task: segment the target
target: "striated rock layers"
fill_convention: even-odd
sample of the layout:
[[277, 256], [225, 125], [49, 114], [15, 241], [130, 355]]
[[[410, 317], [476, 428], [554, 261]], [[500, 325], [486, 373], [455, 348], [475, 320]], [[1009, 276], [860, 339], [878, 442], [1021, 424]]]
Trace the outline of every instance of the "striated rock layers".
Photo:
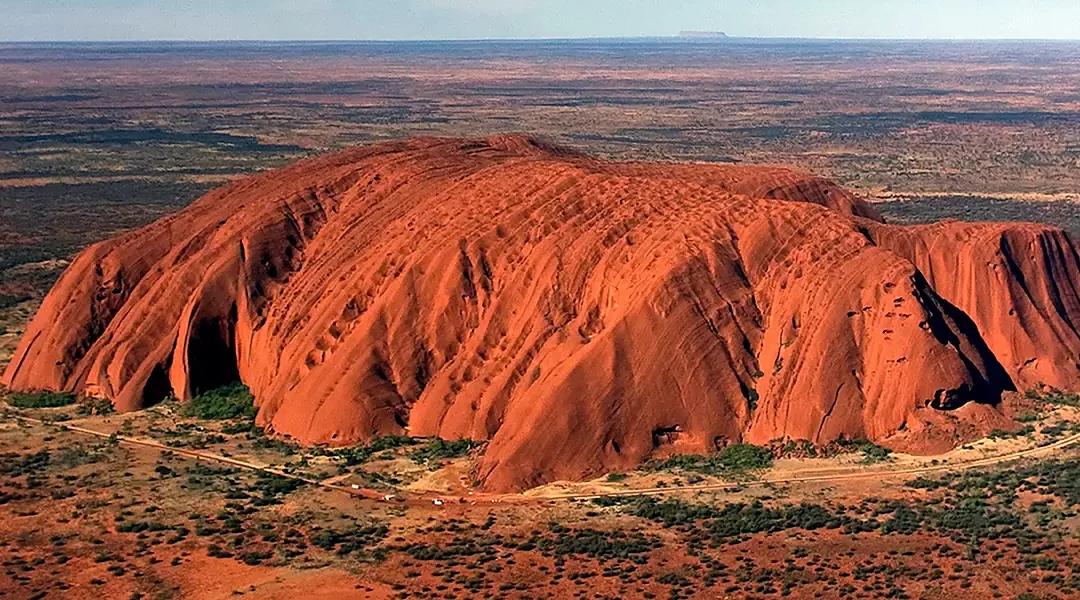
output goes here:
[[2, 380], [9, 388], [70, 390], [111, 399], [121, 411], [140, 408], [172, 394], [182, 399], [239, 378], [252, 389], [259, 405], [258, 423], [305, 443], [346, 444], [389, 433], [490, 440], [477, 474], [488, 490], [509, 490], [631, 467], [654, 454], [708, 451], [739, 440], [867, 438], [889, 444], [942, 419], [983, 419], [1004, 390], [1045, 384], [1075, 389], [1080, 355], [1080, 263], [1072, 240], [1059, 229], [1039, 225], [947, 223], [915, 227], [886, 226], [872, 208], [825, 180], [780, 168], [603, 162], [524, 137], [475, 140], [419, 139], [345, 151], [246, 179], [216, 190], [176, 215], [86, 250], [76, 259], [43, 303]]

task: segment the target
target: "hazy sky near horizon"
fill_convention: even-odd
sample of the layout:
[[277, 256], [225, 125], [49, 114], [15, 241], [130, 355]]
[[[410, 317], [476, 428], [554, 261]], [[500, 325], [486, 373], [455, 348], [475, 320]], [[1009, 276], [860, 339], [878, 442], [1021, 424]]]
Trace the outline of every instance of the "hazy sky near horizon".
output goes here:
[[637, 36], [672, 35], [682, 30], [720, 30], [736, 36], [850, 38], [1055, 38], [1080, 39], [1080, 0], [0, 0], [0, 41], [67, 40], [133, 40], [166, 39], [184, 40], [449, 39]]

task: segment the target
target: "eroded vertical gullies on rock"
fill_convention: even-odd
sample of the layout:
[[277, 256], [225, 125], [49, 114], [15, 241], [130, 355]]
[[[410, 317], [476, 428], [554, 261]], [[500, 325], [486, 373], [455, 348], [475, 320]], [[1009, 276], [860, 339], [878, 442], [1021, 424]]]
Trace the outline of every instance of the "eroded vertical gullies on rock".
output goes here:
[[25, 336], [2, 381], [13, 389], [58, 389], [108, 397], [122, 410], [134, 410], [172, 394], [182, 399], [238, 377], [255, 392], [260, 424], [307, 443], [348, 444], [379, 435], [402, 434], [490, 440], [478, 474], [488, 489], [508, 490], [630, 467], [651, 456], [671, 452], [705, 452], [738, 440], [762, 443], [781, 437], [825, 442], [842, 437], [864, 437], [914, 449], [949, 437], [933, 435], [946, 411], [955, 419], [986, 420], [1002, 391], [1042, 383], [1076, 388], [1080, 347], [1080, 265], [1073, 242], [1059, 229], [1037, 225], [948, 223], [914, 227], [886, 226], [871, 207], [829, 181], [783, 168], [692, 164], [608, 163], [524, 137], [418, 139], [366, 147], [310, 160], [221, 187], [178, 214], [83, 251], [52, 290]]

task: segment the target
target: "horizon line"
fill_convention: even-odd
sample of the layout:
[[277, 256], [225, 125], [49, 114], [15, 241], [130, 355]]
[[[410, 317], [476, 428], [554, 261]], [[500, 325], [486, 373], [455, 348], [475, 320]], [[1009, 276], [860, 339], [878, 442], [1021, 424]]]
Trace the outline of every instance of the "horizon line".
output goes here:
[[161, 38], [139, 39], [32, 39], [0, 40], [0, 44], [118, 44], [187, 43], [194, 44], [261, 43], [265, 44], [280, 43], [453, 43], [499, 42], [611, 41], [628, 40], [680, 40], [688, 43], [707, 44], [721, 44], [739, 40], [762, 41], [878, 42], [1080, 42], [1080, 38], [1050, 37], [1043, 38], [973, 37], [825, 37], [803, 36], [742, 36], [726, 34], [722, 37], [698, 37], [675, 34], [663, 35], [543, 37], [490, 37], [468, 38], [369, 38], [365, 39], [343, 38], [304, 39], [274, 38]]

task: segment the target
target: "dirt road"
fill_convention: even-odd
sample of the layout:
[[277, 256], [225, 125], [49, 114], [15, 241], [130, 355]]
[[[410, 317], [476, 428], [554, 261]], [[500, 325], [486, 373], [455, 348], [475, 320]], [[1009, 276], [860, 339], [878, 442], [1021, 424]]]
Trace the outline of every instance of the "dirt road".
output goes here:
[[1058, 451], [1080, 443], [1080, 434], [1076, 434], [1048, 445], [1017, 452], [963, 462], [933, 465], [903, 469], [870, 469], [831, 474], [771, 479], [767, 477], [760, 479], [742, 482], [730, 482], [711, 484], [632, 489], [592, 494], [554, 494], [534, 497], [545, 500], [593, 499], [603, 497], [655, 495], [676, 492], [722, 490], [743, 487], [800, 483], [809, 483], [836, 482], [849, 480], [930, 474], [938, 472], [962, 471], [1001, 464], [1027, 458], [1050, 455]]
[[[1048, 455], [1080, 443], [1080, 434], [1075, 434], [1048, 445], [1021, 451], [969, 461], [903, 469], [868, 469], [819, 475], [779, 478], [764, 478], [750, 481], [681, 486], [631, 489], [589, 494], [555, 494], [530, 496], [518, 494], [504, 495], [478, 495], [452, 500], [478, 502], [516, 502], [559, 500], [583, 500], [620, 496], [644, 496], [682, 492], [727, 490], [740, 487], [805, 483], [823, 483], [872, 478], [884, 478], [966, 470], [997, 465], [1021, 459]], [[358, 497], [373, 500], [382, 500], [385, 493], [364, 488], [358, 489], [338, 484], [338, 477], [327, 480], [315, 480], [270, 467], [212, 453], [171, 447], [155, 441], [115, 435], [116, 441], [122, 444], [165, 451], [199, 460], [211, 461], [291, 479]], [[64, 423], [48, 423], [41, 420], [19, 415], [16, 419], [107, 439], [114, 435]]]
[[[346, 493], [355, 496], [373, 499], [381, 499], [384, 495], [374, 490], [362, 489], [355, 489], [328, 481], [315, 480], [274, 468], [212, 453], [171, 447], [153, 440], [148, 440], [116, 435], [114, 440], [123, 445], [148, 448], [196, 459], [220, 463], [248, 470], [261, 472], [302, 482], [308, 484]], [[108, 439], [112, 439], [114, 434], [101, 432], [65, 423], [50, 423], [37, 419], [19, 415], [16, 419], [50, 427], [54, 427], [82, 434]]]

